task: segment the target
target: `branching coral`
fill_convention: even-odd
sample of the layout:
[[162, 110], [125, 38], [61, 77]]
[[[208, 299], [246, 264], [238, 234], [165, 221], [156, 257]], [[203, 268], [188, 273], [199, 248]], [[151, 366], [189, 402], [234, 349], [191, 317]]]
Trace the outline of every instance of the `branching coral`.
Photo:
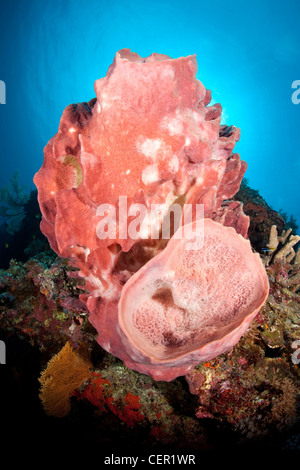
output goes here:
[[293, 247], [300, 241], [300, 236], [296, 235], [291, 235], [292, 229], [290, 228], [287, 230], [282, 232], [280, 236], [278, 234], [276, 225], [273, 225], [271, 228], [269, 240], [267, 246], [270, 250], [270, 254], [268, 258], [268, 262], [272, 261], [281, 260], [285, 260], [286, 262], [290, 262], [294, 259], [294, 264], [300, 264], [300, 251], [295, 252]]
[[291, 228], [286, 231], [283, 231], [279, 237], [277, 232], [277, 228], [274, 224], [271, 229], [268, 246], [269, 250], [269, 254], [265, 256], [264, 261], [265, 265], [268, 266], [268, 272], [272, 275], [276, 274], [276, 279], [279, 284], [286, 288], [290, 288], [294, 293], [300, 288], [300, 250], [295, 251], [294, 248], [300, 241], [300, 236], [291, 234], [292, 230]]

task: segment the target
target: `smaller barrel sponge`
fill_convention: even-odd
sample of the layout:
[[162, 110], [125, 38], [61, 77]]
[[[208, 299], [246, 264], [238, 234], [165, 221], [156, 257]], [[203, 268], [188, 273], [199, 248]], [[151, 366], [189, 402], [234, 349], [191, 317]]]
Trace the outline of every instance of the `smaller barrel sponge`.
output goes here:
[[[196, 77], [197, 64], [195, 55], [175, 59], [155, 53], [144, 59], [127, 48], [118, 52], [106, 75], [95, 82], [96, 97], [87, 103], [70, 105], [63, 112], [58, 131], [45, 147], [43, 166], [34, 177], [42, 214], [41, 229], [58, 255], [68, 258], [85, 282], [86, 293], [80, 295], [90, 312], [89, 319], [98, 332], [97, 342], [107, 351], [120, 358], [131, 368], [161, 380], [171, 380], [186, 373], [197, 362], [211, 358], [233, 346], [246, 329], [268, 294], [268, 281], [258, 255], [253, 254], [247, 238], [249, 218], [244, 214], [242, 204], [231, 199], [238, 190], [247, 166], [233, 150], [240, 136], [239, 128], [221, 124], [221, 104], [209, 105], [212, 95]], [[192, 209], [189, 221], [184, 218], [184, 236], [179, 240], [177, 226], [170, 227], [170, 237], [152, 238], [153, 231], [160, 234], [163, 222], [175, 206], [180, 206], [183, 212], [198, 205], [203, 207], [203, 246], [195, 250], [187, 250], [189, 237], [200, 217]], [[144, 228], [139, 237], [132, 236], [129, 230], [137, 204], [148, 212], [158, 205], [164, 207], [160, 217], [152, 216], [146, 225], [140, 213], [139, 224]], [[105, 218], [115, 215], [111, 230], [106, 229]]]
[[[225, 227], [209, 219], [204, 219], [204, 239], [197, 241], [196, 222], [184, 226], [184, 237], [176, 238], [176, 233], [165, 249], [131, 277], [124, 287], [118, 307], [118, 319], [120, 342], [123, 348], [122, 358], [131, 367], [151, 375], [158, 380], [170, 380], [179, 375], [185, 375], [192, 366], [202, 361], [207, 361], [231, 348], [244, 333], [264, 302], [268, 293], [268, 280], [259, 255], [252, 252], [249, 241], [238, 235], [233, 228]], [[195, 244], [192, 250], [190, 243]]]

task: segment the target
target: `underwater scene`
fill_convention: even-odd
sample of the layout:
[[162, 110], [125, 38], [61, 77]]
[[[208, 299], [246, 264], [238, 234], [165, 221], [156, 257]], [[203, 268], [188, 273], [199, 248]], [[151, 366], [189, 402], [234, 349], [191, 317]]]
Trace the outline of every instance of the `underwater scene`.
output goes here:
[[38, 451], [78, 458], [83, 454], [87, 459], [97, 455], [97, 464], [141, 468], [154, 465], [187, 465], [201, 468], [204, 456], [264, 458], [269, 463], [280, 454], [288, 459], [300, 451], [300, 419], [299, 396], [300, 374], [300, 164], [299, 143], [300, 109], [300, 34], [297, 18], [300, 12], [299, 2], [225, 2], [108, 0], [55, 0], [46, 2], [18, 0], [0, 4], [0, 366], [0, 439], [2, 450], [36, 458]]

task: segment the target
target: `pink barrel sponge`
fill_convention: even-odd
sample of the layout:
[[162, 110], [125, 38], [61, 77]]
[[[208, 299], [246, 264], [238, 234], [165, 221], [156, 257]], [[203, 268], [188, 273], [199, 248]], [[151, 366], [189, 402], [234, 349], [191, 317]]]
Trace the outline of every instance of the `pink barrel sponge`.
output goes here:
[[[247, 165], [232, 150], [241, 133], [236, 127], [221, 125], [221, 107], [218, 103], [209, 107], [210, 93], [196, 77], [197, 65], [195, 55], [176, 59], [156, 53], [144, 59], [126, 48], [118, 52], [105, 77], [95, 81], [96, 98], [87, 103], [68, 106], [63, 112], [58, 132], [45, 146], [43, 166], [34, 177], [42, 216], [41, 228], [55, 251], [80, 269], [78, 274], [85, 279], [86, 293], [80, 297], [89, 307], [91, 322], [98, 331], [98, 342], [105, 349], [123, 360], [128, 366], [161, 380], [170, 380], [187, 372], [195, 363], [218, 354], [235, 344], [263, 303], [269, 290], [264, 268], [246, 240], [249, 220], [243, 212], [241, 202], [229, 200], [238, 190]], [[161, 235], [163, 222], [175, 206], [184, 209], [197, 206], [203, 207], [204, 227], [204, 244], [198, 255], [190, 255], [188, 264], [183, 254], [188, 242], [188, 235], [199, 217], [192, 209], [189, 221], [181, 220], [188, 230], [181, 239], [175, 237], [178, 226], [170, 222], [170, 237]], [[148, 219], [147, 211], [159, 205], [160, 211], [155, 210]], [[139, 226], [140, 231], [136, 237], [131, 229]], [[245, 294], [250, 302], [242, 301]], [[137, 213], [137, 207], [146, 209]], [[190, 306], [185, 303], [188, 294]]]
[[165, 249], [134, 274], [124, 287], [118, 307], [119, 334], [124, 347], [121, 358], [132, 367], [150, 374], [158, 380], [171, 380], [177, 376], [186, 374], [193, 364], [209, 360], [234, 346], [245, 331], [265, 300], [268, 292], [268, 280], [258, 254], [252, 253], [250, 243], [232, 228], [226, 227], [209, 219], [204, 219], [204, 240], [195, 243], [194, 249], [187, 249], [193, 239], [190, 235], [196, 233], [195, 222], [185, 226], [184, 236], [179, 239], [172, 238]]

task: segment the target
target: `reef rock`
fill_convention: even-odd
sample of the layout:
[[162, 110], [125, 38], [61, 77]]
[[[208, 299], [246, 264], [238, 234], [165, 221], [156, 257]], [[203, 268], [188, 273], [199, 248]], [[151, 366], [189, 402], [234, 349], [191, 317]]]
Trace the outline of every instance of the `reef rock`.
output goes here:
[[[164, 222], [175, 207], [188, 208], [189, 223], [193, 224], [199, 217], [190, 207], [202, 205], [204, 219], [213, 219], [226, 240], [228, 231], [224, 226], [234, 227], [240, 240], [247, 235], [249, 219], [243, 212], [241, 204], [236, 201], [228, 201], [238, 190], [247, 165], [241, 161], [239, 155], [231, 153], [240, 135], [239, 129], [220, 124], [222, 107], [218, 104], [209, 107], [210, 93], [196, 77], [197, 64], [195, 56], [172, 59], [165, 55], [153, 54], [145, 59], [126, 49], [118, 52], [105, 77], [95, 82], [96, 98], [87, 103], [69, 106], [64, 110], [58, 131], [45, 148], [43, 166], [35, 176], [42, 216], [41, 229], [48, 239], [53, 249], [61, 256], [69, 258], [84, 279], [87, 293], [80, 296], [90, 310], [90, 320], [99, 333], [98, 342], [104, 349], [121, 358], [131, 367], [163, 380], [169, 380], [186, 372], [187, 364], [183, 369], [174, 367], [177, 345], [165, 346], [163, 358], [153, 357], [152, 353], [139, 355], [131, 349], [131, 342], [144, 341], [131, 329], [122, 331], [122, 323], [128, 314], [119, 304], [121, 297], [123, 303], [130, 285], [135, 282], [135, 296], [140, 297], [138, 278], [142, 286], [148, 269], [152, 272], [154, 266], [160, 265], [164, 276], [166, 254], [174, 243], [168, 241], [179, 227], [169, 222], [169, 237], [164, 237], [161, 232]], [[246, 308], [236, 304], [234, 312], [228, 313], [222, 291], [215, 290], [221, 305], [217, 324], [225, 311], [224, 338], [203, 334], [208, 341], [217, 339], [229, 348], [238, 340], [245, 323], [254, 316], [267, 292], [267, 284], [263, 269], [259, 268], [253, 275], [257, 298]], [[192, 352], [205, 346], [200, 337], [201, 325], [194, 341], [184, 347], [191, 364], [203, 357]], [[246, 271], [254, 260], [249, 247], [242, 267], [238, 265], [238, 273]], [[148, 364], [163, 362], [158, 366], [159, 374]], [[239, 330], [233, 341], [229, 331]], [[219, 263], [220, 277], [224, 267]], [[180, 224], [186, 224], [186, 218], [180, 220]], [[184, 353], [177, 347], [179, 357]], [[214, 274], [217, 280], [218, 273], [215, 267]], [[186, 246], [184, 239], [180, 250]], [[144, 277], [139, 279], [141, 269]], [[220, 353], [217, 347], [213, 354]], [[153, 318], [153, 329], [157, 323]]]

